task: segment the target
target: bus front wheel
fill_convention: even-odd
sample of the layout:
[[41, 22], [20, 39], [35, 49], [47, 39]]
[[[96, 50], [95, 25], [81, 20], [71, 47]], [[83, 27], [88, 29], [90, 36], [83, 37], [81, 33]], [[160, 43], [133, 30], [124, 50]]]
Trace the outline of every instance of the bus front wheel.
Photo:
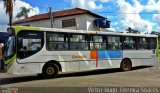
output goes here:
[[120, 66], [123, 71], [127, 71], [131, 70], [132, 66], [132, 64], [130, 60], [128, 59], [123, 59]]
[[59, 69], [57, 65], [53, 63], [49, 63], [44, 66], [42, 74], [44, 78], [50, 79], [53, 78], [57, 77], [59, 72]]

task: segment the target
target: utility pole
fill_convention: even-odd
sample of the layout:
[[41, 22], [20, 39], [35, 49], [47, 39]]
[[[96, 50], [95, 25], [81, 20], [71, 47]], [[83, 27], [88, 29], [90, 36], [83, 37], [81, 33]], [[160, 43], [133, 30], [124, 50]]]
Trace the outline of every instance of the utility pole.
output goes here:
[[53, 28], [53, 20], [52, 11], [52, 7], [51, 6], [47, 7], [49, 8], [49, 13], [51, 24], [51, 28]]

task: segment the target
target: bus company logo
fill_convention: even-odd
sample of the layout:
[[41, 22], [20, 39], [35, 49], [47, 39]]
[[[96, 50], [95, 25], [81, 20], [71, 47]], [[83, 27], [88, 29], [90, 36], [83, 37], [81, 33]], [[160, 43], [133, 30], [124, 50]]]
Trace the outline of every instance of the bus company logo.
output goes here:
[[86, 58], [86, 55], [73, 55], [72, 58]]
[[18, 93], [18, 88], [14, 88], [6, 87], [2, 87], [2, 93]]

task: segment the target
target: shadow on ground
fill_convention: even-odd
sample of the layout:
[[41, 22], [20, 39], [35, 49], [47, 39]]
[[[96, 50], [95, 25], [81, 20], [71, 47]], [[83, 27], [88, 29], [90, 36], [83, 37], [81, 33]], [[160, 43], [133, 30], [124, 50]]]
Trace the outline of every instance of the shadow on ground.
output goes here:
[[[56, 78], [61, 78], [72, 77], [76, 77], [85, 76], [94, 75], [105, 74], [120, 73], [122, 72], [121, 69], [104, 69], [102, 70], [87, 71], [83, 72], [69, 73], [61, 74]], [[4, 78], [0, 78], [0, 85], [3, 85], [17, 83], [26, 82], [30, 81], [43, 80], [43, 78], [39, 76], [25, 76], [21, 77], [16, 77]], [[139, 66], [141, 67], [136, 67], [131, 70], [137, 70], [151, 67], [153, 66]], [[0, 71], [0, 73], [6, 73], [4, 71]]]

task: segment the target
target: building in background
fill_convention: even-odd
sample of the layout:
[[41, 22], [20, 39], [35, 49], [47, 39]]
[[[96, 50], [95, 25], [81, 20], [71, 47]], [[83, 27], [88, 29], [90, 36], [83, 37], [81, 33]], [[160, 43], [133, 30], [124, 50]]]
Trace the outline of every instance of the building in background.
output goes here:
[[[110, 26], [110, 21], [106, 18], [97, 14], [91, 12], [87, 10], [79, 8], [75, 8], [73, 9], [64, 10], [60, 11], [52, 12], [53, 22], [53, 27], [56, 28], [70, 29], [79, 30], [86, 30], [97, 31], [101, 29], [99, 28], [109, 28]], [[50, 14], [49, 13], [45, 13], [45, 14], [36, 15], [26, 18], [18, 20], [14, 22], [13, 21], [13, 25], [31, 26], [40, 27], [45, 27], [50, 28], [51, 26]]]

